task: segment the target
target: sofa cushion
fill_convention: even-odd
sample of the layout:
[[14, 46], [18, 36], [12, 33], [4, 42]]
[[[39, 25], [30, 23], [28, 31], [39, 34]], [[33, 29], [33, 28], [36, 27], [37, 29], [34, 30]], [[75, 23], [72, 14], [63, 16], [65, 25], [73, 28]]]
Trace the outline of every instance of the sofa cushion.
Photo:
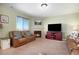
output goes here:
[[19, 39], [23, 37], [22, 36], [20, 32], [21, 31], [14, 31], [13, 34], [15, 38], [15, 39]]
[[15, 39], [19, 39], [23, 37], [19, 34], [18, 33], [15, 37]]
[[19, 34], [22, 34], [18, 31], [13, 31], [13, 36], [15, 36]]
[[26, 31], [23, 33], [27, 36], [31, 36], [33, 34], [31, 33], [32, 32]]
[[31, 32], [27, 32], [27, 35], [30, 36], [33, 34]]

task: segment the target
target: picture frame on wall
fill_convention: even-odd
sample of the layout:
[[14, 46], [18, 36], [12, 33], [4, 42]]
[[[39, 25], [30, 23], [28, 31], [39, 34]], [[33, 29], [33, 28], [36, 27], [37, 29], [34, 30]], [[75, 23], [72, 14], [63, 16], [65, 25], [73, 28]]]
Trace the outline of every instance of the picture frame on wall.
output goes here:
[[9, 23], [9, 17], [6, 15], [0, 15], [0, 23]]
[[41, 22], [35, 22], [35, 25], [41, 25]]
[[38, 20], [35, 20], [34, 24], [37, 25], [42, 25], [42, 22]]

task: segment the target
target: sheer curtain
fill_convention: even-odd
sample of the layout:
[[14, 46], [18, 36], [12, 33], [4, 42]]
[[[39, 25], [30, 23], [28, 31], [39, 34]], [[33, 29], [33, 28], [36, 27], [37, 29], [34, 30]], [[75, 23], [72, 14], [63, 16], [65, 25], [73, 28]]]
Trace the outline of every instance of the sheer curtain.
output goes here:
[[25, 18], [18, 16], [17, 15], [16, 22], [16, 29], [19, 30], [23, 30], [21, 31], [25, 30], [29, 30], [29, 20]]

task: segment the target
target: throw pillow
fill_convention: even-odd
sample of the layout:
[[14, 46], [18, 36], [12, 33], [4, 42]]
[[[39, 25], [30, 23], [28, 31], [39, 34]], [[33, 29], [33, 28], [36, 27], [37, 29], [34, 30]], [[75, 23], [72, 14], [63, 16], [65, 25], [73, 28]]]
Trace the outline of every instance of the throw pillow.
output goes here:
[[70, 38], [75, 40], [78, 36], [78, 32], [73, 32], [69, 34], [69, 36]]

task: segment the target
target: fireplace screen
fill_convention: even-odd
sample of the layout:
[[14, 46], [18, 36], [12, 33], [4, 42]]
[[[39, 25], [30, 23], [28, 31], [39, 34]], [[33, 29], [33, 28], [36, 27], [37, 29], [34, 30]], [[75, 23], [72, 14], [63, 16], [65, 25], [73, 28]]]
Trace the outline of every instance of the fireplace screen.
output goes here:
[[37, 37], [41, 37], [41, 31], [34, 31], [34, 33], [36, 36]]

